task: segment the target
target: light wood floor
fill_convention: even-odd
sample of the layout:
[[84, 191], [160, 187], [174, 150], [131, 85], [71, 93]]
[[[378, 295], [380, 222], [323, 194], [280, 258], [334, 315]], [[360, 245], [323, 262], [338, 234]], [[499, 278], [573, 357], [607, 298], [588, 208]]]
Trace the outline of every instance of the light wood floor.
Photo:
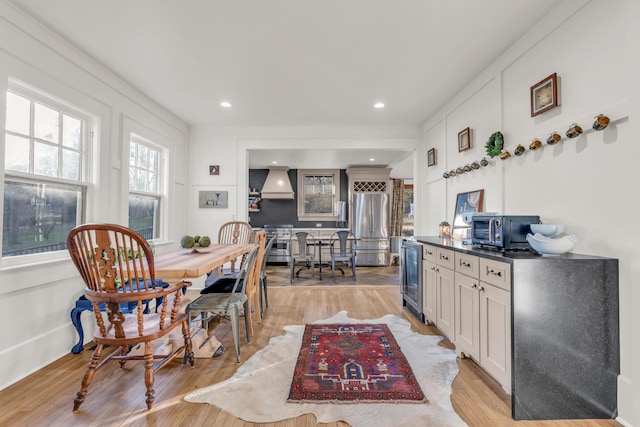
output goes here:
[[[78, 412], [72, 413], [72, 403], [90, 356], [90, 347], [79, 355], [69, 354], [21, 381], [0, 392], [0, 426], [195, 426], [244, 427], [257, 426], [280, 427], [308, 427], [317, 425], [314, 415], [307, 415], [276, 423], [256, 424], [242, 421], [210, 405], [186, 403], [182, 400], [185, 394], [223, 380], [231, 376], [239, 366], [235, 361], [230, 328], [226, 322], [215, 327], [215, 335], [229, 348], [222, 356], [209, 359], [196, 359], [196, 368], [182, 367], [180, 361], [176, 361], [157, 372], [155, 379], [156, 400], [153, 410], [146, 411], [142, 363], [129, 362], [124, 370], [120, 370], [117, 363], [111, 362], [96, 374], [86, 399]], [[349, 316], [356, 318], [376, 318], [390, 313], [407, 318], [416, 332], [436, 335], [438, 330], [420, 323], [402, 307], [398, 285], [380, 285], [380, 275], [389, 274], [388, 281], [394, 282], [395, 269], [359, 269], [357, 283], [341, 277], [334, 283], [330, 280], [318, 281], [310, 286], [296, 286], [309, 283], [303, 279], [289, 287], [288, 276], [279, 268], [274, 268], [269, 294], [270, 305], [262, 324], [257, 325], [253, 343], [241, 345], [243, 361], [268, 343], [269, 338], [282, 334], [283, 325], [301, 324], [329, 317], [341, 310], [347, 310]], [[467, 359], [458, 361], [460, 372], [453, 384], [452, 403], [458, 414], [472, 427], [491, 427], [512, 426], [535, 427], [622, 426], [611, 420], [515, 422], [510, 419], [510, 400], [500, 387], [473, 362]], [[321, 425], [332, 427], [345, 427], [346, 423], [339, 422]], [[368, 280], [376, 284], [367, 285]]]

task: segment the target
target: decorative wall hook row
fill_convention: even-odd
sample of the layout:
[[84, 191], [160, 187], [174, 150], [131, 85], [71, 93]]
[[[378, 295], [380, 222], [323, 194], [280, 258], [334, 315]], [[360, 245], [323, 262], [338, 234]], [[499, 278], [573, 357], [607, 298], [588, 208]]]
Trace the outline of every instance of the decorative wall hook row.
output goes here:
[[450, 178], [467, 173], [475, 171], [481, 168], [481, 167], [485, 167], [489, 165], [489, 161], [485, 158], [481, 159], [483, 160], [473, 162], [464, 166], [455, 168], [448, 172], [444, 172], [442, 176], [446, 179]]
[[[607, 116], [601, 113], [594, 117], [595, 120], [590, 128], [584, 129], [577, 123], [573, 122], [566, 131], [564, 136], [557, 131], [553, 131], [543, 140], [547, 143], [545, 144], [538, 138], [533, 138], [527, 148], [521, 144], [518, 144], [514, 150], [515, 156], [521, 156], [526, 153], [528, 147], [528, 151], [536, 151], [542, 148], [546, 145], [554, 145], [566, 139], [573, 139], [585, 134], [606, 129], [613, 121]], [[499, 157], [503, 160], [508, 159], [511, 155], [508, 150], [503, 150]]]

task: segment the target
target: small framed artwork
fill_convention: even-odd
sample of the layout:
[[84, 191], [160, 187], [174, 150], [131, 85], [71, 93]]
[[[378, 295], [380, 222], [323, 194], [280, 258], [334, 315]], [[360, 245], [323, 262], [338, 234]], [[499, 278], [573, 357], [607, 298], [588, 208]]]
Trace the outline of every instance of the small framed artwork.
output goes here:
[[217, 191], [199, 191], [199, 207], [202, 208], [220, 208], [218, 209], [228, 208], [228, 191]]
[[210, 175], [219, 175], [220, 173], [220, 166], [218, 165], [210, 165], [209, 167], [209, 171]]
[[466, 128], [458, 133], [458, 148], [459, 152], [461, 152], [467, 150], [472, 147], [471, 146], [471, 132], [469, 127]]
[[558, 98], [558, 89], [557, 74], [553, 73], [530, 88], [531, 117], [535, 116], [551, 109], [559, 105]]
[[435, 148], [431, 148], [427, 153], [427, 163], [428, 167], [436, 165], [437, 163], [436, 153], [436, 149]]
[[452, 230], [452, 237], [457, 238], [467, 238], [468, 232], [471, 226], [463, 221], [463, 214], [469, 212], [483, 212], [483, 207], [484, 189], [474, 191], [463, 193], [459, 193], [456, 198], [456, 200]]

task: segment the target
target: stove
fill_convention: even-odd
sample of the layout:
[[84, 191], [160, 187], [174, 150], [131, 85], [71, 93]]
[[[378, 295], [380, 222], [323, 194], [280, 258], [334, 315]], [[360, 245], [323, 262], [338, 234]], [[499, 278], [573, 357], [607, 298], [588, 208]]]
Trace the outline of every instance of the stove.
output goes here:
[[267, 263], [289, 263], [289, 240], [292, 235], [293, 224], [266, 224], [262, 227], [265, 232], [267, 241], [275, 236], [276, 240], [267, 254]]

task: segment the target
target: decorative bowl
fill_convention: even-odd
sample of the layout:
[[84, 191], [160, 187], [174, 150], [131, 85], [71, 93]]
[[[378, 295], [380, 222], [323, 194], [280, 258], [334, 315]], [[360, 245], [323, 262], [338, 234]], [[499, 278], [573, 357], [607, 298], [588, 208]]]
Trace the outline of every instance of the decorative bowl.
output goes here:
[[560, 235], [564, 230], [564, 224], [531, 224], [530, 227], [533, 234], [538, 233], [544, 236], [549, 237], [554, 237]]
[[575, 235], [567, 235], [556, 238], [549, 238], [539, 233], [533, 234], [528, 234], [526, 238], [528, 242], [534, 250], [543, 255], [560, 255], [569, 252], [574, 247], [577, 242], [577, 239]]

